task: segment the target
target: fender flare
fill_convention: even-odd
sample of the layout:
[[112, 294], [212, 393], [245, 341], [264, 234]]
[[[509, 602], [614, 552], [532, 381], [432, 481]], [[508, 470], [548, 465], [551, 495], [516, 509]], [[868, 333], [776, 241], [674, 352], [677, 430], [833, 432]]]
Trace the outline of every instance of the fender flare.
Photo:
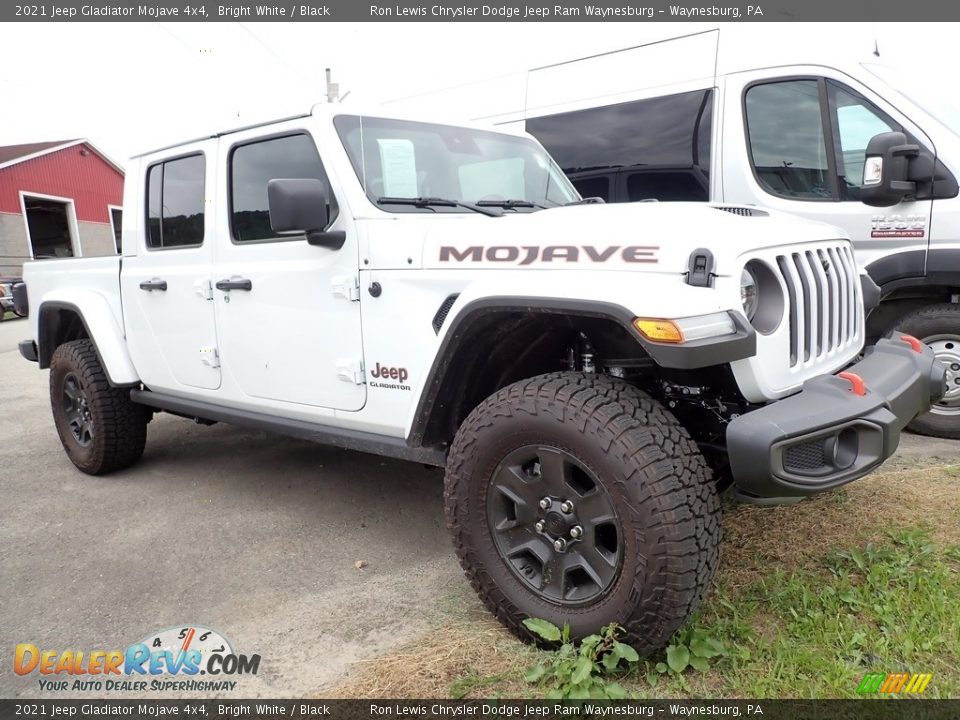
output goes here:
[[123, 330], [117, 322], [107, 299], [98, 293], [87, 291], [71, 291], [68, 297], [48, 296], [42, 300], [37, 312], [37, 339], [39, 368], [49, 367], [51, 357], [56, 348], [54, 339], [47, 337], [50, 331], [50, 324], [47, 319], [52, 311], [65, 310], [75, 313], [79, 318], [95, 348], [111, 385], [118, 386], [130, 386], [139, 384], [140, 379], [128, 351]]
[[753, 356], [756, 352], [756, 333], [737, 313], [730, 313], [738, 329], [734, 335], [695, 341], [680, 345], [653, 342], [642, 336], [633, 324], [635, 314], [621, 305], [609, 302], [569, 298], [492, 296], [471, 300], [446, 322], [447, 327], [420, 393], [408, 436], [408, 442], [416, 446], [423, 442], [431, 415], [437, 404], [438, 396], [448, 370], [461, 345], [469, 340], [471, 324], [491, 313], [512, 312], [526, 312], [569, 315], [610, 320], [622, 326], [660, 367], [688, 370], [720, 365]]

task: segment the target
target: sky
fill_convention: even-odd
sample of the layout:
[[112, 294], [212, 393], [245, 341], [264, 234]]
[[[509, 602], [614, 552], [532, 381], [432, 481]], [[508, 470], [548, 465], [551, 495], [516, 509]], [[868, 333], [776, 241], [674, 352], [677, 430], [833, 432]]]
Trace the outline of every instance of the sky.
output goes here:
[[[122, 165], [131, 154], [234, 127], [304, 112], [325, 97], [325, 69], [330, 66], [348, 105], [378, 103], [469, 82], [522, 73], [529, 68], [718, 26], [694, 23], [293, 23], [45, 23], [0, 25], [0, 145], [86, 137]], [[801, 48], [808, 47], [813, 58], [825, 47], [850, 50], [866, 57], [878, 41], [882, 62], [919, 69], [952, 67], [957, 24], [810, 24], [754, 23], [738, 28], [751, 42], [778, 37]]]

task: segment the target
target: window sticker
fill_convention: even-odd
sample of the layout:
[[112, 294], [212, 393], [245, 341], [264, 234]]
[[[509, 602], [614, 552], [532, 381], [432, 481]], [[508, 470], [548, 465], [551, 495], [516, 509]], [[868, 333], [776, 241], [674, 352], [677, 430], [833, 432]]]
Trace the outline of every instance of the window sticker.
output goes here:
[[392, 197], [414, 198], [418, 196], [417, 170], [414, 146], [411, 140], [403, 139], [391, 139], [377, 138], [379, 147], [383, 179], [384, 195]]

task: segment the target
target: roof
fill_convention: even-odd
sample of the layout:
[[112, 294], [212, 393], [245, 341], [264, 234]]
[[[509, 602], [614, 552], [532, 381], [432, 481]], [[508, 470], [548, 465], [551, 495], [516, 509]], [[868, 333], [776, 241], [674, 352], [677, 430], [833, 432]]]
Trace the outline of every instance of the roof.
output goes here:
[[24, 162], [74, 146], [84, 144], [115, 169], [123, 175], [123, 168], [102, 151], [87, 140], [80, 137], [80, 139], [41, 142], [4, 146], [0, 146], [0, 170]]
[[75, 142], [75, 140], [60, 140], [62, 141], [42, 142], [32, 143], [4, 146], [0, 146], [0, 165], [6, 165], [12, 160], [21, 161], [27, 157], [39, 153], [43, 153], [55, 147], [69, 144]]
[[413, 112], [375, 105], [339, 103], [317, 103], [312, 106], [311, 112], [267, 120], [193, 138], [132, 155], [131, 160], [170, 150], [189, 144], [222, 137], [248, 130], [268, 127], [275, 124], [312, 117], [317, 117], [331, 120], [339, 115], [351, 115], [430, 123], [490, 131], [508, 135], [527, 136], [522, 130], [494, 126], [484, 121], [432, 117], [421, 112]]

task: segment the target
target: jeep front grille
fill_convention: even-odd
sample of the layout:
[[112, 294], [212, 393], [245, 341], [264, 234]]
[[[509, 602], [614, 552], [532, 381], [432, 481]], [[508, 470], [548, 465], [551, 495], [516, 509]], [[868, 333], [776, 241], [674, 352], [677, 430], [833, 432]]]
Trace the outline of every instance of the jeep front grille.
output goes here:
[[859, 273], [851, 249], [845, 244], [777, 256], [777, 264], [788, 293], [790, 340], [790, 367], [819, 358], [859, 337], [861, 321]]

